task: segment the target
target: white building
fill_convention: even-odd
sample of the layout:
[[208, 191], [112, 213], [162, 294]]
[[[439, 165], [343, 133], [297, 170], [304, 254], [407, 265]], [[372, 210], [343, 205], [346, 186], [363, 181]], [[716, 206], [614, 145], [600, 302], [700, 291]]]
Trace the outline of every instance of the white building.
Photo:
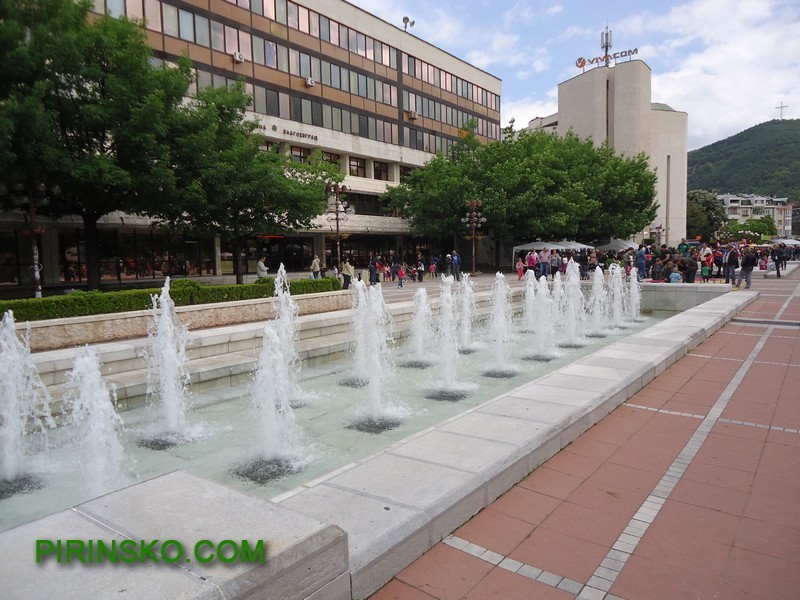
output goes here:
[[688, 114], [651, 100], [651, 69], [641, 60], [631, 60], [607, 67], [601, 66], [586, 71], [558, 85], [558, 113], [529, 121], [529, 130], [550, 129], [565, 133], [571, 130], [581, 138], [591, 138], [597, 146], [607, 143], [619, 154], [631, 157], [644, 152], [658, 177], [656, 200], [659, 205], [658, 215], [649, 228], [636, 238], [649, 237], [670, 245], [677, 245], [686, 235], [687, 157], [687, 140]]
[[728, 194], [721, 194], [716, 197], [725, 207], [728, 219], [733, 219], [739, 223], [743, 223], [750, 219], [759, 219], [765, 216], [771, 216], [777, 225], [777, 238], [789, 238], [792, 234], [792, 207], [787, 198], [778, 198], [749, 194], [732, 195]]

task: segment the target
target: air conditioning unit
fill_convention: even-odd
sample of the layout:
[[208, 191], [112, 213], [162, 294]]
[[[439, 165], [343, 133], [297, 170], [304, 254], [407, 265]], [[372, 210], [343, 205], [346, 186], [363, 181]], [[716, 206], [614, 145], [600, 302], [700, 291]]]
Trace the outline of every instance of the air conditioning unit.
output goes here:
[[234, 52], [232, 55], [233, 59], [235, 63], [243, 63], [245, 59], [244, 60], [244, 56], [242, 52]]
[[419, 116], [417, 112], [415, 111], [409, 111], [409, 119], [412, 120], [416, 120], [418, 117]]
[[312, 77], [306, 77], [305, 79], [305, 83], [306, 87], [314, 87], [316, 82], [314, 78]]

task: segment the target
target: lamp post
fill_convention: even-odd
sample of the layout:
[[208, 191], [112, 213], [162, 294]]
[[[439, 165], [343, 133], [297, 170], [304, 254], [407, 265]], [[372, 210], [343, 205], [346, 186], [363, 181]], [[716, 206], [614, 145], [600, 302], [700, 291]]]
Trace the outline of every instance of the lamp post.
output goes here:
[[[12, 200], [17, 207], [28, 210], [25, 214], [27, 228], [23, 231], [23, 235], [30, 235], [31, 239], [32, 263], [34, 290], [34, 297], [42, 298], [41, 268], [38, 244], [38, 238], [45, 229], [36, 223], [36, 207], [48, 205], [47, 186], [42, 182], [38, 182], [26, 191], [24, 184], [19, 183], [13, 186]], [[58, 187], [53, 187], [53, 194], [59, 193]]]
[[481, 228], [486, 219], [480, 211], [482, 204], [481, 200], [469, 200], [465, 202], [467, 210], [466, 216], [460, 220], [465, 225], [470, 234], [465, 238], [472, 241], [472, 267], [471, 276], [476, 276], [476, 241], [484, 236], [477, 233], [477, 230]]
[[336, 245], [337, 269], [341, 269], [340, 227], [340, 222], [349, 220], [347, 214], [352, 214], [352, 210], [346, 201], [339, 201], [339, 194], [346, 194], [348, 190], [347, 186], [338, 184], [333, 184], [326, 187], [327, 192], [334, 195], [335, 201], [334, 205], [329, 208], [327, 218], [328, 222], [335, 222], [336, 232]]

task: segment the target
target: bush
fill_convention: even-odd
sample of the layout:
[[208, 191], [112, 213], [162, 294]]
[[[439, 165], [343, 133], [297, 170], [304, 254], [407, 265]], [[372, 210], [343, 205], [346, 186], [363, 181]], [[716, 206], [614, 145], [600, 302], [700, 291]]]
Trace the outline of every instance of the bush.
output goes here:
[[[160, 288], [106, 292], [90, 291], [77, 291], [61, 296], [0, 301], [0, 315], [12, 309], [16, 321], [32, 321], [152, 309], [152, 296], [160, 294]], [[186, 279], [172, 280], [169, 294], [177, 306], [183, 306], [273, 297], [274, 293], [274, 277], [261, 278], [253, 284], [241, 285], [203, 286], [194, 280]], [[342, 286], [337, 278], [330, 277], [315, 280], [309, 279], [290, 280], [291, 293], [295, 295], [339, 290]]]

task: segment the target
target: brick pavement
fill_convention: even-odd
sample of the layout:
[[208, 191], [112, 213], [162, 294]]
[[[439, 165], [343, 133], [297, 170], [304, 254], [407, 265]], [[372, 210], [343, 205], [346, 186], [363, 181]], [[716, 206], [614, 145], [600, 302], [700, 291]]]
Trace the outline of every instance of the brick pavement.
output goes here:
[[734, 320], [663, 373], [633, 397], [405, 569], [374, 595], [373, 600], [571, 598], [643, 600], [670, 599], [795, 599], [800, 597], [800, 268], [780, 279], [754, 277], [753, 286], [761, 295]]

